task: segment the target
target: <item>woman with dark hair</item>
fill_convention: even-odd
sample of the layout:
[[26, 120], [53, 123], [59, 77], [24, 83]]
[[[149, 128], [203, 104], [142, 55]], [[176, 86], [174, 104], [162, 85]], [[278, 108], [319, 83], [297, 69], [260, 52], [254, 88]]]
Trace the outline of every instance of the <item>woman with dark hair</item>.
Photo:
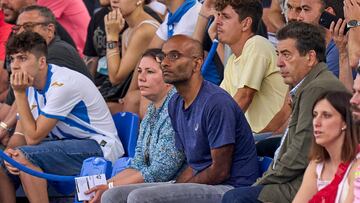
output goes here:
[[313, 126], [314, 136], [310, 153], [310, 162], [305, 172], [302, 184], [292, 203], [301, 203], [308, 202], [312, 203], [323, 202], [327, 203], [340, 202], [345, 202], [347, 198], [351, 198], [349, 194], [354, 178], [353, 176], [357, 166], [356, 157], [358, 152], [359, 136], [359, 127], [354, 122], [351, 115], [350, 106], [349, 102], [352, 96], [349, 92], [337, 92], [334, 91], [326, 93], [318, 98], [313, 108]]
[[123, 185], [139, 183], [163, 182], [172, 180], [176, 175], [183, 163], [184, 159], [184, 154], [175, 148], [174, 132], [168, 112], [168, 103], [175, 90], [171, 85], [164, 83], [162, 76], [162, 72], [160, 68], [160, 64], [156, 56], [162, 51], [159, 49], [148, 49], [141, 59], [139, 64], [136, 70], [138, 74], [138, 84], [141, 95], [151, 102], [147, 107], [147, 111], [141, 123], [138, 138], [137, 145], [135, 149], [135, 155], [131, 162], [130, 167], [122, 171], [108, 181], [108, 185], [102, 185], [92, 188], [88, 193], [96, 192], [94, 198], [89, 202], [99, 202], [103, 192], [106, 190], [113, 188], [107, 192], [107, 199], [117, 199], [117, 187]]

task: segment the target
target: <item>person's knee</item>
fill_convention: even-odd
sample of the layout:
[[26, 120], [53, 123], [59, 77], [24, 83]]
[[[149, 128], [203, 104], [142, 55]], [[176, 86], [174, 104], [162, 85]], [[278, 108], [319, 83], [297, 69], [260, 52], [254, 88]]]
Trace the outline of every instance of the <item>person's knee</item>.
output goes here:
[[234, 188], [233, 190], [231, 190], [227, 192], [223, 195], [222, 202], [223, 203], [233, 203], [238, 202], [237, 200], [241, 198], [240, 196]]
[[252, 203], [257, 202], [255, 203], [261, 202], [257, 199], [262, 187], [263, 186], [255, 186], [253, 187], [241, 187], [233, 189], [225, 193], [222, 200], [222, 203]]
[[124, 196], [121, 192], [121, 191], [113, 189], [109, 189], [104, 192], [101, 197], [101, 202], [104, 203], [126, 203], [126, 201], [127, 197]]
[[148, 190], [138, 189], [136, 190], [135, 190], [130, 193], [129, 194], [127, 198], [127, 202], [130, 203], [135, 203], [144, 202], [144, 200], [154, 196], [154, 194], [148, 194], [150, 193], [146, 191]]
[[15, 150], [15, 154], [17, 154], [17, 155], [12, 157], [13, 159], [23, 165], [28, 167], [28, 166], [32, 165], [26, 157], [21, 150], [17, 149]]

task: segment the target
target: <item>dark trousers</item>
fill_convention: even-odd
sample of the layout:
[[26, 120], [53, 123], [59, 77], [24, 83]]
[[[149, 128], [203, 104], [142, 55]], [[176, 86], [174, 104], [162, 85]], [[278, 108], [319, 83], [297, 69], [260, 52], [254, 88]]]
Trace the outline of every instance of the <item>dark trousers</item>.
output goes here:
[[229, 191], [224, 194], [222, 201], [222, 203], [261, 203], [261, 201], [257, 200], [258, 197], [263, 187], [263, 185], [256, 185], [258, 186], [242, 187], [236, 188]]

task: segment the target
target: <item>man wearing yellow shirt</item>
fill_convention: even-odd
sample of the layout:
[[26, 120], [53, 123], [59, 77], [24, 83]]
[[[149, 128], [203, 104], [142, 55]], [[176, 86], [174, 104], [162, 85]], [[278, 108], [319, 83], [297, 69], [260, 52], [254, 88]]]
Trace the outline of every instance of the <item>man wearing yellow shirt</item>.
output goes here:
[[[275, 126], [271, 124], [274, 115], [279, 112], [283, 104], [287, 90], [287, 86], [283, 82], [279, 70], [276, 66], [276, 54], [275, 49], [268, 40], [255, 34], [262, 15], [262, 6], [258, 1], [248, 0], [241, 0], [237, 1], [216, 1], [215, 7], [219, 14], [217, 22], [217, 28], [219, 40], [224, 43], [229, 45], [233, 53], [229, 58], [225, 68], [224, 78], [221, 87], [230, 93], [244, 112], [253, 132], [258, 133], [275, 131], [279, 126]], [[267, 127], [272, 126], [272, 128]]]

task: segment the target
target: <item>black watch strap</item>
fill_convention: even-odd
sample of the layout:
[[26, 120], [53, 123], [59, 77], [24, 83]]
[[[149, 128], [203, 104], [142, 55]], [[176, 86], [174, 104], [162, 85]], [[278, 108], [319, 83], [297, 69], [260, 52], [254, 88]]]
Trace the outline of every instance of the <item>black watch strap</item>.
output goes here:
[[118, 47], [118, 42], [116, 41], [107, 41], [106, 45], [107, 49], [113, 49], [117, 47]]

